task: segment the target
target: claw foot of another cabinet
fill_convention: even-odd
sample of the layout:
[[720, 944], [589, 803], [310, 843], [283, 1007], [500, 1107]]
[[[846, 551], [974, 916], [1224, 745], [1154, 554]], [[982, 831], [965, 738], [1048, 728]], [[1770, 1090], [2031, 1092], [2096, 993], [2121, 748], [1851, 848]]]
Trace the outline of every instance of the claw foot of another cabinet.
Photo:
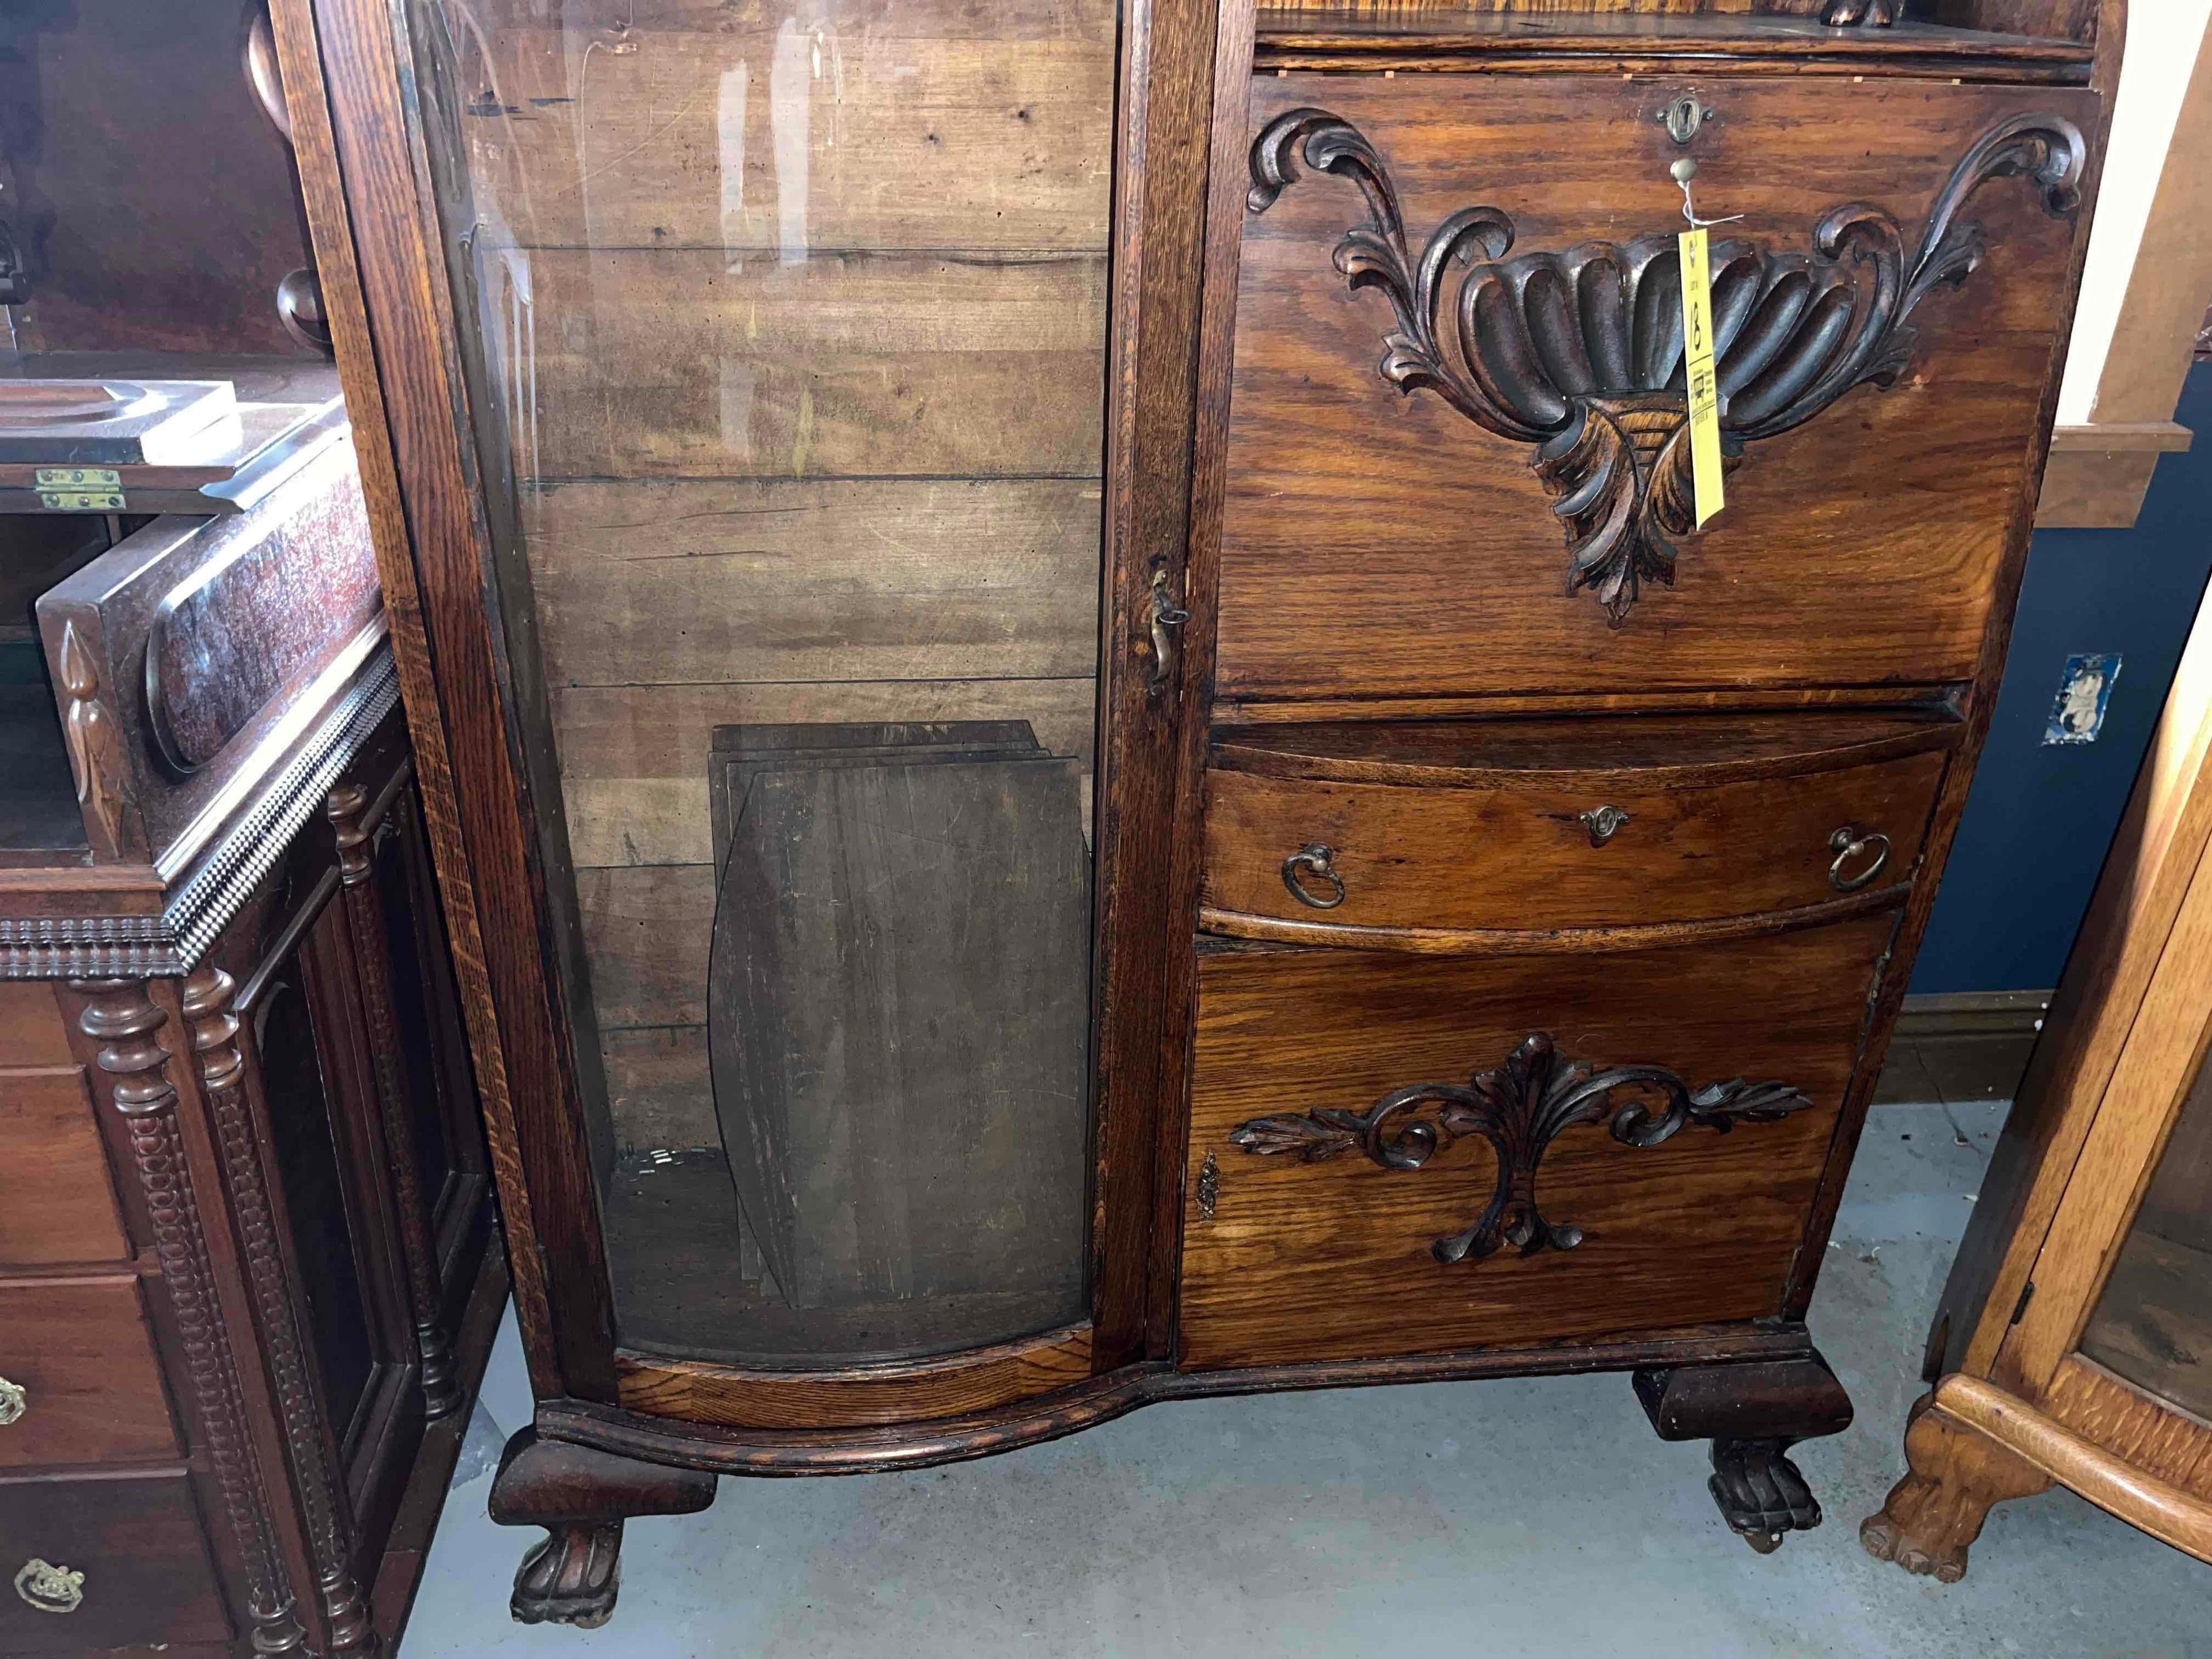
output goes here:
[[712, 1474], [647, 1464], [592, 1449], [539, 1438], [534, 1428], [525, 1428], [508, 1441], [488, 1505], [492, 1520], [503, 1525], [544, 1527], [549, 1536], [526, 1553], [516, 1577], [510, 1609], [515, 1620], [525, 1624], [563, 1623], [592, 1629], [605, 1624], [613, 1613], [619, 1586], [619, 1557], [626, 1517], [696, 1513], [712, 1504], [717, 1479]]
[[1798, 1441], [1838, 1433], [1852, 1422], [1852, 1407], [1842, 1386], [1816, 1352], [1797, 1358], [1638, 1370], [1633, 1380], [1638, 1397], [1662, 1440], [1711, 1439], [1712, 1468], [1708, 1488], [1728, 1526], [1760, 1554], [1773, 1553], [1789, 1532], [1820, 1526], [1823, 1515], [1802, 1473], [1786, 1454]]
[[1995, 1440], [1942, 1413], [1929, 1395], [1914, 1407], [1905, 1442], [1909, 1473], [1890, 1492], [1882, 1510], [1863, 1522], [1859, 1539], [1869, 1554], [1946, 1583], [1958, 1583], [1966, 1571], [1969, 1552], [1996, 1503], [2039, 1493], [2052, 1485], [2051, 1479]]

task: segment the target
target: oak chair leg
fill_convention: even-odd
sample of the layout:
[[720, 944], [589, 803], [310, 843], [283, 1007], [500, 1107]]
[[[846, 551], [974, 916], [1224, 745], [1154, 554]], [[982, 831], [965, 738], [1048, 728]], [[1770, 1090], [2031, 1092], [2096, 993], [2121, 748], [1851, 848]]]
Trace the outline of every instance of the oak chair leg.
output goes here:
[[2052, 1480], [1996, 1440], [1942, 1412], [1930, 1394], [1913, 1407], [1905, 1439], [1908, 1473], [1891, 1491], [1881, 1510], [1863, 1522], [1859, 1531], [1863, 1546], [1871, 1555], [1946, 1583], [1957, 1583], [1966, 1572], [1969, 1552], [1995, 1504], [2040, 1492], [2051, 1487]]
[[501, 1524], [544, 1527], [550, 1536], [527, 1551], [516, 1576], [510, 1608], [515, 1620], [526, 1624], [553, 1622], [596, 1629], [611, 1617], [619, 1589], [619, 1556], [624, 1522], [628, 1517], [697, 1513], [712, 1504], [717, 1484], [714, 1474], [648, 1464], [581, 1446], [541, 1439], [533, 1427], [526, 1427], [507, 1442], [488, 1504], [491, 1519]]
[[1799, 1440], [1834, 1434], [1850, 1425], [1853, 1414], [1849, 1396], [1817, 1352], [1801, 1358], [1638, 1370], [1633, 1378], [1637, 1395], [1662, 1440], [1711, 1439], [1713, 1473], [1707, 1486], [1728, 1526], [1757, 1552], [1770, 1554], [1791, 1530], [1809, 1530], [1822, 1523], [1822, 1513], [1801, 1472], [1786, 1453]]

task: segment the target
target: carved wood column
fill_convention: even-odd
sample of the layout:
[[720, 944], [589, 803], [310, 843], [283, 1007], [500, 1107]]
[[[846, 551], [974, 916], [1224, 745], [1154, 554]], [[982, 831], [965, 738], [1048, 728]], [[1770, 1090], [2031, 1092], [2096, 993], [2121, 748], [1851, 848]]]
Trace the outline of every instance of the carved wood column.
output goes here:
[[310, 1542], [331, 1655], [367, 1659], [382, 1651], [370, 1610], [355, 1575], [349, 1499], [333, 1464], [318, 1389], [307, 1370], [305, 1346], [270, 1206], [267, 1177], [246, 1090], [244, 1059], [236, 1042], [240, 1023], [231, 1009], [235, 986], [229, 974], [204, 963], [184, 982], [182, 1006], [191, 1032], [266, 1359], [275, 1381], [282, 1428]]
[[137, 980], [76, 981], [71, 988], [89, 999], [79, 1019], [82, 1030], [100, 1044], [95, 1063], [112, 1079], [112, 1102], [129, 1126], [134, 1173], [147, 1201], [163, 1285], [180, 1334], [198, 1425], [246, 1578], [252, 1650], [259, 1655], [306, 1654], [307, 1648], [270, 1521], [266, 1484], [247, 1431], [233, 1350], [217, 1305], [204, 1231], [177, 1122], [178, 1094], [166, 1073], [168, 1054], [155, 1037], [166, 1018]]
[[433, 1419], [449, 1414], [461, 1404], [463, 1394], [442, 1317], [442, 1285], [430, 1217], [415, 1156], [409, 1089], [392, 998], [391, 959], [376, 874], [374, 848], [378, 830], [362, 823], [369, 799], [359, 786], [346, 784], [331, 793], [325, 809], [334, 828], [346, 909], [370, 1040], [381, 1123], [409, 1280], [426, 1413]]

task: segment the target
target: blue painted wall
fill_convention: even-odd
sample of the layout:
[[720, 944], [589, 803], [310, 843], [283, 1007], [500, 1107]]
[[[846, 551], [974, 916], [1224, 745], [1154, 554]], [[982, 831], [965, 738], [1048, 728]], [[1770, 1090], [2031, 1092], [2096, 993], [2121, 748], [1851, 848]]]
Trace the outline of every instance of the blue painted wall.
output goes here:
[[[2005, 677], [1983, 757], [1910, 989], [1917, 994], [2045, 989], [2055, 986], [2128, 797], [2212, 568], [2212, 362], [2193, 369], [2175, 418], [2198, 434], [2191, 452], [2161, 457], [2139, 520], [2131, 531], [2045, 530], [2034, 537]], [[2099, 740], [2087, 745], [2045, 745], [2043, 734], [2069, 654], [2118, 651], [2124, 659]]]

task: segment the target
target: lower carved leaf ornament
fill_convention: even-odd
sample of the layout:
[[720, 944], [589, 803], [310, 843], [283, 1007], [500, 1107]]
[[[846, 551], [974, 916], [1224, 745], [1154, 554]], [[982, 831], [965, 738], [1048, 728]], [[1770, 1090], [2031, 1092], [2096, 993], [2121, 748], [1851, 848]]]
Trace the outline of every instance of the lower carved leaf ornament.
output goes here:
[[[1381, 289], [1395, 313], [1378, 372], [1403, 394], [1425, 389], [1492, 434], [1535, 447], [1531, 463], [1564, 528], [1570, 555], [1565, 591], [1591, 590], [1617, 624], [1627, 617], [1646, 580], [1672, 586], [1679, 543], [1697, 533], [1687, 422], [1679, 256], [1674, 232], [1508, 257], [1516, 234], [1513, 218], [1495, 205], [1464, 207], [1444, 219], [1415, 258], [1407, 241], [1395, 185], [1374, 143], [1349, 123], [1327, 110], [1305, 106], [1276, 117], [1251, 145], [1249, 210], [1264, 213], [1305, 167], [1352, 179], [1364, 195], [1370, 215], [1337, 242], [1333, 261], [1352, 290]], [[2076, 210], [2087, 150], [2080, 129], [2060, 115], [2028, 113], [1993, 124], [1959, 158], [1908, 255], [1903, 229], [1889, 211], [1862, 203], [1834, 207], [1814, 226], [1809, 252], [1776, 251], [1741, 239], [1717, 241], [1711, 249], [1712, 307], [1724, 465], [1737, 465], [1747, 444], [1802, 427], [1860, 384], [1893, 386], [1910, 365], [1917, 335], [1906, 319], [1937, 284], [1961, 285], [1986, 252], [1981, 227], [1958, 216], [1968, 197], [1990, 179], [2027, 175], [2039, 187], [2046, 212], [2063, 218]], [[1883, 0], [1835, 0], [1827, 21], [1885, 23], [1895, 10]]]
[[1467, 1085], [1426, 1084], [1395, 1091], [1361, 1112], [1334, 1109], [1250, 1120], [1230, 1133], [1230, 1142], [1256, 1156], [1291, 1154], [1310, 1164], [1358, 1151], [1384, 1169], [1419, 1171], [1459, 1139], [1475, 1136], [1489, 1143], [1498, 1163], [1496, 1191], [1481, 1216], [1464, 1232], [1433, 1242], [1431, 1253], [1443, 1264], [1484, 1258], [1508, 1243], [1526, 1257], [1547, 1249], [1572, 1249], [1583, 1241], [1578, 1226], [1549, 1221], [1538, 1207], [1534, 1176], [1551, 1143], [1568, 1128], [1607, 1121], [1614, 1139], [1639, 1149], [1658, 1146], [1690, 1123], [1725, 1133], [1737, 1123], [1776, 1121], [1813, 1103], [1800, 1090], [1785, 1083], [1732, 1080], [1695, 1090], [1674, 1073], [1650, 1065], [1602, 1069], [1561, 1058], [1550, 1036], [1537, 1032], [1524, 1038], [1500, 1067], [1475, 1074]]

